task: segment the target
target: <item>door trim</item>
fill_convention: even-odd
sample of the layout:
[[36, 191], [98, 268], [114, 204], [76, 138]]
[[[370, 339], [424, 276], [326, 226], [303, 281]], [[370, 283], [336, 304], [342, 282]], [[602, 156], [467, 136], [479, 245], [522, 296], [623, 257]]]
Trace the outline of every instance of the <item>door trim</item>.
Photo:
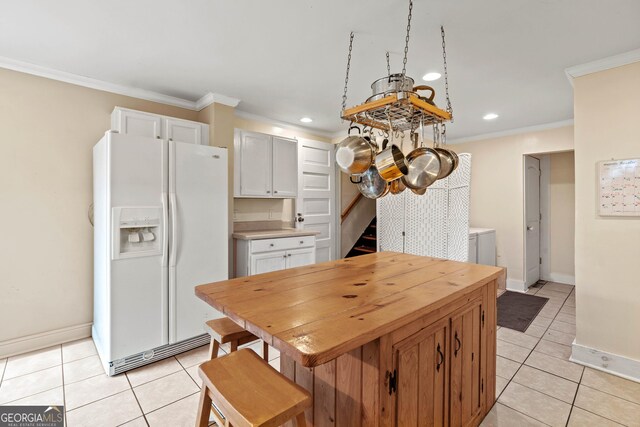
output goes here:
[[[523, 286], [521, 291], [525, 292], [528, 290], [527, 279], [527, 273], [528, 269], [527, 260], [527, 180], [526, 176], [527, 172], [526, 158], [529, 157], [535, 158], [538, 162], [538, 167], [540, 171], [540, 159], [533, 154], [524, 154], [522, 157], [522, 169], [523, 201], [523, 214], [522, 218], [523, 246], [522, 282]], [[541, 235], [538, 241], [538, 250], [539, 256], [541, 256], [540, 247]], [[540, 265], [539, 267], [539, 274], [538, 280], [540, 280], [542, 270]], [[538, 178], [538, 188], [540, 193], [540, 175]], [[538, 228], [538, 233], [540, 233], [540, 225]], [[541, 210], [540, 203], [539, 201], [539, 210]]]

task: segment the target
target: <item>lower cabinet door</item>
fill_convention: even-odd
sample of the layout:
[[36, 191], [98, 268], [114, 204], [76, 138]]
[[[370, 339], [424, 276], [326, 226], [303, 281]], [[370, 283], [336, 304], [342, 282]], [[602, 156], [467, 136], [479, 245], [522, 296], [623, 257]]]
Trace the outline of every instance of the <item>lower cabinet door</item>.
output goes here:
[[252, 275], [282, 270], [286, 268], [286, 252], [282, 251], [278, 251], [276, 252], [270, 252], [262, 254], [251, 255], [251, 269], [250, 274]]
[[399, 427], [410, 426], [445, 426], [447, 418], [447, 402], [446, 395], [447, 373], [447, 355], [448, 319], [445, 319], [393, 345], [393, 354], [395, 370], [396, 390], [396, 402], [395, 425]]
[[468, 304], [451, 317], [450, 341], [451, 345], [450, 352], [451, 365], [450, 394], [450, 426], [464, 426], [476, 424], [481, 413], [484, 394], [484, 381], [482, 369], [481, 348], [485, 345], [484, 340], [482, 314], [483, 310], [482, 299], [477, 299]]
[[315, 263], [315, 248], [310, 248], [290, 250], [287, 252], [286, 268], [293, 268], [313, 264]]

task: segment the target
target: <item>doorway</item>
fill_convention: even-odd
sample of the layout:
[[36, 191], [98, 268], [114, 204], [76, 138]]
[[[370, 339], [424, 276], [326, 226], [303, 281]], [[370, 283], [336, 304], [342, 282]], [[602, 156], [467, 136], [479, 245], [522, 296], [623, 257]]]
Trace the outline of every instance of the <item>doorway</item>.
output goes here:
[[524, 245], [524, 257], [523, 282], [525, 291], [539, 280], [571, 285], [575, 285], [574, 268], [575, 209], [575, 179], [573, 151], [529, 154], [524, 156], [524, 216], [523, 223]]

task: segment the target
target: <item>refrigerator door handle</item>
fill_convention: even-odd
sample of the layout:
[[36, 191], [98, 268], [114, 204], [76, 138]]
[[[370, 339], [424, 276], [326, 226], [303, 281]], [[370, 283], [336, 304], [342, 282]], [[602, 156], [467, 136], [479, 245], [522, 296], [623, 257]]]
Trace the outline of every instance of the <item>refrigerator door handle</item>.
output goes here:
[[169, 212], [167, 204], [168, 202], [168, 194], [164, 191], [161, 198], [162, 206], [163, 221], [162, 226], [162, 253], [161, 266], [165, 268], [168, 264], [168, 256], [169, 222]]
[[177, 226], [178, 222], [177, 209], [177, 202], [175, 193], [170, 193], [169, 197], [171, 214], [171, 246], [169, 256], [169, 267], [175, 267], [176, 263], [177, 253]]

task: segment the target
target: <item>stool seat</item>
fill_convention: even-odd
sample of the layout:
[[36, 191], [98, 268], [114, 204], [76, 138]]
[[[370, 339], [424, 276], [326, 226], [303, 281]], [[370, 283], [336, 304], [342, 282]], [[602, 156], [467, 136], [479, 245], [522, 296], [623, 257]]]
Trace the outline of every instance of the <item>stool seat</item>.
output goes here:
[[295, 417], [303, 424], [304, 416], [303, 411], [312, 405], [311, 397], [308, 392], [279, 373], [250, 349], [242, 349], [223, 357], [213, 359], [200, 365], [198, 372], [204, 383], [201, 401], [201, 414], [208, 414], [212, 399], [214, 405], [219, 409], [227, 423], [235, 427], [248, 426], [278, 426]]
[[206, 322], [206, 326], [209, 334], [221, 344], [233, 341], [247, 341], [245, 340], [253, 341], [259, 338], [242, 328], [230, 319], [226, 317], [217, 319], [211, 320]]

